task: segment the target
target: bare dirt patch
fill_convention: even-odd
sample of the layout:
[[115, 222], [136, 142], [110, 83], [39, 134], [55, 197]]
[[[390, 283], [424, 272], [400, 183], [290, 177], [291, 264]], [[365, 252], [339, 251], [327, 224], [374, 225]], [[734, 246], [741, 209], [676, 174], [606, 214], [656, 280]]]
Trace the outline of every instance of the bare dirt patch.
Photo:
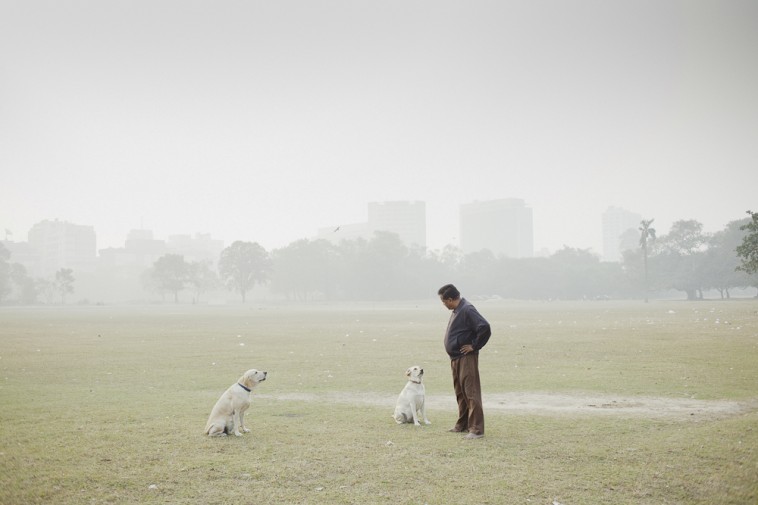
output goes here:
[[755, 408], [754, 402], [743, 402], [720, 400], [699, 400], [690, 398], [638, 397], [605, 396], [601, 395], [578, 395], [535, 393], [509, 393], [489, 396], [485, 399], [485, 407], [494, 410], [513, 413], [550, 414], [559, 414], [618, 415], [648, 417], [671, 417], [703, 419], [735, 415]]
[[[484, 407], [487, 412], [516, 415], [520, 414], [539, 415], [618, 415], [651, 418], [671, 418], [681, 420], [701, 420], [727, 417], [758, 409], [758, 399], [743, 402], [723, 400], [700, 400], [688, 398], [680, 399], [657, 397], [629, 397], [602, 395], [565, 394], [530, 392], [512, 392], [514, 393], [484, 394]], [[385, 395], [374, 393], [355, 393], [335, 392], [322, 394], [296, 393], [258, 396], [279, 401], [319, 402], [345, 404], [360, 404], [393, 408], [396, 400], [396, 395]], [[453, 410], [457, 408], [454, 395], [426, 395], [427, 409], [434, 410]]]

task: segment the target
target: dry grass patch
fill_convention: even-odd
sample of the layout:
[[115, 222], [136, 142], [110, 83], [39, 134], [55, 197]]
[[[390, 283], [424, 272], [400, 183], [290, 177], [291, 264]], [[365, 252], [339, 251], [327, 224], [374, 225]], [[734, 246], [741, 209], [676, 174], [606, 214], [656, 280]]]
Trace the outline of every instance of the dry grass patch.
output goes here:
[[[705, 504], [754, 503], [758, 498], [758, 416], [755, 386], [758, 381], [758, 305], [754, 301], [729, 303], [563, 304], [479, 303], [480, 309], [493, 323], [496, 332], [481, 360], [485, 400], [497, 402], [487, 410], [487, 437], [467, 442], [445, 430], [454, 423], [449, 364], [440, 344], [448, 313], [436, 304], [418, 305], [283, 307], [102, 307], [2, 309], [0, 331], [0, 503], [48, 504], [143, 503], [364, 503], [443, 504], [524, 503]], [[257, 388], [248, 415], [253, 434], [212, 440], [201, 433], [217, 396], [251, 366], [269, 371], [269, 379]], [[397, 426], [390, 417], [395, 398], [404, 384], [403, 370], [414, 363], [424, 366], [432, 426]], [[517, 408], [525, 399], [578, 399], [576, 411]], [[686, 406], [678, 415], [647, 415], [630, 409], [655, 402]], [[738, 405], [737, 409], [713, 415], [686, 413], [687, 406]]]

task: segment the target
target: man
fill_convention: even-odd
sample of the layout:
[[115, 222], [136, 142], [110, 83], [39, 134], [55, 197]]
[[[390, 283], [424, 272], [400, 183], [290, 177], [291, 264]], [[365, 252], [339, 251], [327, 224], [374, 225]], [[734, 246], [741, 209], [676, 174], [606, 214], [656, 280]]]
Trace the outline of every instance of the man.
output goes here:
[[479, 350], [485, 346], [491, 335], [490, 325], [474, 306], [468, 302], [452, 284], [448, 284], [439, 289], [438, 294], [445, 307], [452, 311], [445, 335], [445, 349], [450, 357], [454, 388], [459, 410], [459, 417], [454, 427], [448, 431], [459, 433], [468, 431], [464, 439], [477, 439], [484, 436], [484, 422], [478, 361]]

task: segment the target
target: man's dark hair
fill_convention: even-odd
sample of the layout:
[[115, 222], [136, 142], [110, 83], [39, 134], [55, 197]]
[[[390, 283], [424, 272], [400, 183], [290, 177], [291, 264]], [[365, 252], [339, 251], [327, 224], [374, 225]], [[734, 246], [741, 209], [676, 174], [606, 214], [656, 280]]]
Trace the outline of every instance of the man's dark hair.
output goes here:
[[453, 284], [447, 284], [438, 289], [438, 294], [444, 299], [449, 299], [456, 300], [460, 298], [460, 293], [457, 289]]

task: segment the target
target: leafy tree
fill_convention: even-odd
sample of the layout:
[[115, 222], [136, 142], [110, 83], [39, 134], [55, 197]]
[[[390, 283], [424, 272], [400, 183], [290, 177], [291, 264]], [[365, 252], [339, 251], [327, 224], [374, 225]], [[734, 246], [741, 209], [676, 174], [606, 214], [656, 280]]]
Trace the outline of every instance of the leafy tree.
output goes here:
[[268, 280], [272, 269], [271, 260], [266, 250], [257, 243], [237, 241], [222, 251], [219, 261], [219, 273], [222, 281], [228, 289], [240, 293], [243, 303], [246, 301], [246, 295], [257, 283], [262, 284]]
[[742, 271], [752, 274], [758, 273], [758, 213], [754, 213], [748, 210], [747, 212], [750, 216], [751, 220], [747, 223], [740, 227], [740, 230], [745, 230], [748, 232], [744, 237], [741, 244], [735, 249], [740, 259], [741, 263], [737, 268]]
[[272, 266], [271, 287], [272, 292], [284, 294], [289, 298], [305, 301], [309, 298], [321, 294], [327, 298], [335, 295], [338, 283], [335, 270], [337, 261], [335, 248], [327, 241], [322, 239], [311, 241], [305, 238], [292, 243], [284, 248], [272, 251]]
[[751, 275], [739, 269], [740, 263], [739, 257], [734, 253], [746, 234], [743, 230], [747, 220], [729, 222], [725, 229], [710, 236], [708, 248], [704, 255], [704, 260], [700, 265], [706, 288], [713, 288], [719, 291], [721, 298], [730, 298], [730, 289], [736, 287], [746, 287], [751, 285]]
[[366, 275], [368, 251], [369, 246], [368, 241], [363, 238], [358, 238], [353, 240], [342, 240], [337, 249], [337, 264], [335, 270], [335, 274], [337, 278], [338, 288], [341, 297], [349, 299], [369, 299], [370, 295], [370, 290], [366, 285]]
[[361, 238], [350, 241], [342, 241], [338, 249], [338, 276], [341, 287], [345, 296], [350, 299], [379, 300], [398, 298], [407, 298], [403, 288], [405, 267], [408, 250], [397, 234], [379, 231], [374, 233], [370, 241]]
[[632, 250], [626, 250], [622, 252], [622, 269], [626, 285], [631, 291], [644, 298], [647, 298], [647, 290], [645, 286], [643, 258], [643, 252], [641, 248], [636, 248]]
[[553, 259], [544, 257], [514, 259], [516, 258], [500, 257], [495, 275], [498, 280], [498, 295], [509, 298], [536, 299], [546, 300], [555, 297]]
[[599, 278], [598, 273], [600, 265], [600, 259], [588, 250], [577, 249], [564, 246], [561, 250], [557, 251], [550, 259], [552, 277], [551, 281], [553, 296], [560, 299], [591, 299], [603, 295], [606, 290], [598, 284]]
[[601, 299], [620, 298], [630, 298], [639, 294], [638, 288], [628, 282], [623, 268], [621, 264], [617, 262], [601, 262], [597, 267], [597, 274], [598, 280], [597, 285], [600, 290], [596, 296]]
[[11, 283], [10, 266], [9, 261], [11, 254], [4, 245], [0, 242], [0, 304], [5, 298], [5, 297], [11, 293]]
[[396, 233], [376, 231], [368, 245], [366, 261], [364, 273], [368, 279], [368, 285], [374, 287], [369, 294], [369, 299], [383, 299], [406, 298], [401, 288], [404, 283], [405, 264], [408, 253], [408, 249]]
[[680, 220], [673, 223], [670, 232], [664, 237], [663, 244], [666, 249], [681, 255], [690, 255], [702, 250], [707, 243], [708, 238], [703, 232], [703, 225], [699, 222], [695, 220]]
[[10, 275], [13, 283], [16, 288], [18, 302], [24, 304], [32, 304], [36, 302], [38, 293], [36, 285], [33, 279], [28, 276], [26, 268], [22, 264], [16, 263], [12, 263]]
[[439, 260], [444, 268], [449, 274], [451, 279], [455, 277], [458, 273], [462, 263], [464, 255], [461, 249], [455, 246], [448, 244], [443, 249], [439, 257]]
[[189, 281], [189, 268], [182, 255], [174, 254], [166, 254], [155, 261], [152, 268], [149, 272], [149, 276], [156, 290], [163, 292], [173, 293], [175, 302], [178, 303], [178, 295], [186, 286]]
[[439, 286], [433, 287], [442, 279], [450, 278], [444, 272], [441, 264], [437, 261], [435, 252], [427, 252], [426, 248], [414, 245], [409, 247], [403, 265], [404, 279], [402, 285], [404, 295], [410, 299], [425, 299], [434, 294]]
[[486, 295], [495, 293], [497, 290], [497, 281], [493, 273], [495, 271], [498, 260], [492, 252], [488, 249], [483, 250], [467, 254], [463, 257], [459, 264], [461, 275], [467, 279], [467, 286], [466, 290], [469, 295]]
[[210, 268], [210, 261], [207, 260], [203, 261], [190, 262], [187, 266], [187, 282], [192, 288], [194, 296], [193, 303], [198, 302], [202, 294], [217, 286], [219, 282], [217, 274]]
[[9, 298], [15, 291], [15, 298], [17, 302], [24, 304], [31, 304], [37, 301], [37, 289], [34, 280], [28, 276], [26, 268], [21, 263], [10, 263], [9, 261], [11, 254], [1, 242], [0, 244], [0, 304], [5, 299]]
[[687, 294], [687, 299], [692, 300], [702, 298], [702, 288], [705, 283], [702, 274], [702, 265], [705, 255], [704, 250], [709, 238], [702, 231], [702, 224], [694, 220], [681, 220], [674, 223], [669, 233], [660, 239], [657, 246], [658, 253], [656, 257], [657, 271], [659, 276], [663, 281], [663, 287], [683, 291]]
[[55, 288], [55, 284], [52, 280], [41, 278], [39, 278], [34, 281], [36, 291], [42, 295], [44, 299], [47, 304], [52, 304], [56, 289]]
[[158, 285], [153, 275], [154, 271], [154, 266], [144, 270], [140, 275], [140, 282], [144, 290], [148, 292], [155, 292], [164, 295], [158, 287]]
[[53, 285], [55, 290], [61, 297], [61, 303], [65, 304], [66, 295], [74, 292], [74, 288], [73, 285], [75, 281], [73, 274], [73, 270], [69, 268], [62, 268], [55, 273], [55, 279]]
[[643, 255], [643, 269], [644, 287], [645, 293], [644, 297], [645, 303], [648, 303], [648, 294], [649, 290], [648, 275], [649, 242], [654, 241], [656, 237], [656, 230], [650, 226], [654, 222], [654, 218], [649, 220], [642, 220], [639, 230], [641, 232], [640, 237], [640, 245]]

